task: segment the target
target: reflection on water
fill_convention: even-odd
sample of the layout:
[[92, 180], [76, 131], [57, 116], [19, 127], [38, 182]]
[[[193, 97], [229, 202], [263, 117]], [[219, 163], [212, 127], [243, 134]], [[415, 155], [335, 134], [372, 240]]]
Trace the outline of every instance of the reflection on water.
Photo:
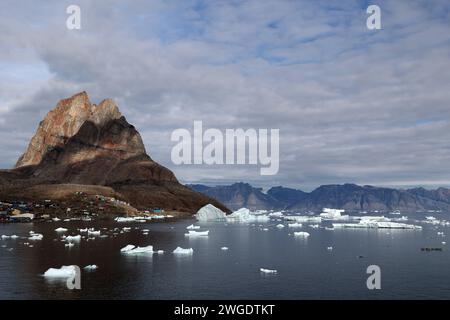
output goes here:
[[[298, 299], [318, 298], [339, 299], [359, 299], [450, 298], [449, 252], [421, 252], [421, 247], [441, 247], [445, 237], [437, 235], [438, 230], [450, 234], [449, 227], [425, 225], [423, 230], [383, 230], [310, 228], [307, 223], [301, 228], [276, 228], [280, 221], [254, 224], [227, 223], [195, 223], [203, 230], [210, 230], [209, 236], [185, 237], [186, 227], [196, 221], [188, 219], [165, 223], [118, 223], [111, 221], [83, 222], [78, 221], [31, 224], [14, 224], [0, 225], [0, 234], [27, 237], [30, 231], [44, 234], [44, 240], [32, 242], [25, 238], [0, 240], [0, 299], [48, 298], [53, 299]], [[81, 290], [67, 290], [65, 279], [46, 279], [41, 275], [49, 268], [64, 265], [78, 265], [82, 269]], [[58, 227], [68, 228], [67, 236], [79, 234], [78, 228], [94, 228], [101, 231], [107, 238], [83, 239], [68, 249], [61, 240], [62, 234], [54, 231]], [[370, 292], [366, 287], [366, 267], [372, 264], [380, 265], [382, 272], [382, 290]], [[154, 250], [164, 250], [164, 254], [150, 254], [128, 255], [120, 253], [120, 249], [129, 244], [144, 246], [153, 245]], [[194, 249], [193, 255], [176, 255], [171, 252], [177, 247]], [[295, 237], [293, 231], [305, 231], [311, 234], [309, 238]], [[278, 274], [261, 274], [260, 268], [275, 269]], [[96, 264], [99, 270], [91, 271], [83, 270], [83, 266]], [[132, 227], [129, 232], [119, 232], [123, 227]], [[143, 229], [149, 229], [148, 235], [144, 234]], [[221, 250], [225, 245], [229, 250]]]

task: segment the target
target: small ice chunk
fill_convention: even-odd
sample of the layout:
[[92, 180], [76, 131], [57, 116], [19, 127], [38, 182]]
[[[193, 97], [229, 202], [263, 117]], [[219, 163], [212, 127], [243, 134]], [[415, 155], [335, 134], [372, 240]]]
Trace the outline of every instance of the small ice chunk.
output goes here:
[[187, 236], [208, 236], [209, 232], [209, 230], [205, 231], [197, 231], [189, 230], [187, 234], [184, 235]]
[[153, 246], [151, 245], [144, 247], [136, 247], [132, 249], [124, 251], [122, 251], [126, 254], [132, 254], [149, 253], [153, 253]]
[[271, 269], [260, 268], [260, 272], [262, 273], [269, 274], [277, 274], [277, 270]]
[[74, 243], [72, 242], [68, 242], [70, 243], [65, 244], [65, 248], [66, 247], [70, 248], [74, 246]]
[[299, 231], [301, 232], [294, 232], [294, 236], [299, 237], [301, 237], [306, 238], [310, 236], [311, 235], [307, 232]]
[[301, 228], [303, 225], [301, 223], [297, 223], [297, 222], [295, 223], [290, 223], [289, 222], [288, 227], [293, 228]]
[[68, 229], [60, 227], [54, 230], [57, 232], [67, 232], [68, 230]]
[[59, 220], [62, 220], [58, 218], [56, 217], [51, 219], [55, 222], [61, 221]]
[[34, 241], [38, 241], [43, 239], [43, 235], [41, 234], [34, 233], [27, 239]]
[[157, 254], [164, 254], [164, 250], [157, 250]]
[[8, 239], [11, 237], [7, 235], [2, 235], [1, 237], [3, 240]]
[[180, 247], [178, 247], [172, 252], [175, 254], [191, 255], [193, 254], [193, 250], [192, 248], [184, 249]]
[[221, 247], [221, 250], [225, 251], [229, 249], [230, 248], [223, 246], [225, 247]]
[[17, 239], [20, 237], [16, 235], [11, 235], [11, 239]]
[[124, 247], [121, 249], [121, 252], [126, 252], [135, 248], [135, 246], [133, 245], [128, 245]]
[[99, 268], [98, 267], [98, 266], [94, 264], [92, 265], [88, 265], [83, 268], [88, 271], [93, 271]]
[[59, 269], [55, 268], [50, 268], [44, 273], [44, 277], [61, 278], [67, 278], [72, 277], [76, 275], [76, 266], [71, 265], [73, 266], [63, 266]]
[[78, 235], [74, 236], [68, 236], [64, 238], [65, 241], [72, 242], [77, 242], [81, 240], [81, 235]]
[[333, 249], [333, 247], [332, 246], [328, 246], [327, 249], [327, 250], [332, 251]]
[[101, 231], [100, 230], [96, 231], [92, 230], [93, 231], [89, 230], [88, 233], [88, 235], [96, 236], [100, 236], [101, 235]]
[[188, 226], [185, 228], [189, 230], [193, 230], [196, 229], [194, 230], [200, 229], [200, 226], [196, 226], [192, 224]]

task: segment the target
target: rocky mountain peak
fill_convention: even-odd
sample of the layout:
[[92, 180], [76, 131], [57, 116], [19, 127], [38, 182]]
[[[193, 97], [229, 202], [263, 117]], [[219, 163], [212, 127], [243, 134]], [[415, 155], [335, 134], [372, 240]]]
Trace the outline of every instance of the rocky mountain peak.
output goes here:
[[87, 93], [83, 91], [60, 101], [53, 110], [51, 110], [40, 124], [25, 153], [19, 159], [16, 164], [15, 168], [26, 166], [39, 164], [47, 152], [54, 148], [63, 146], [68, 140], [77, 134], [82, 126], [87, 122], [91, 122], [97, 125], [102, 125], [108, 122], [123, 117], [113, 99], [105, 99], [99, 105], [91, 104]]

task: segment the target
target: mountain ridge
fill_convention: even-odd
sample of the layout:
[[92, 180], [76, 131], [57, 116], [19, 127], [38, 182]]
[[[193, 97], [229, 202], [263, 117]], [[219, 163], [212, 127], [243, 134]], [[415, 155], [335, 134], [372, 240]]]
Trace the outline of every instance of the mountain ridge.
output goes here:
[[[349, 210], [368, 210], [389, 211], [393, 210], [414, 211], [441, 210], [450, 211], [450, 189], [442, 187], [434, 190], [429, 190], [422, 188], [400, 189], [381, 187], [366, 185], [362, 186], [350, 183], [323, 185], [307, 193], [301, 190], [279, 186], [270, 188], [267, 193], [263, 193], [260, 188], [255, 188], [246, 183], [246, 193], [242, 193], [239, 191], [243, 183], [237, 183], [229, 186], [220, 186], [210, 187], [202, 185], [189, 185], [194, 189], [218, 200], [234, 210], [246, 206], [254, 210], [260, 209], [289, 210], [309, 210], [318, 211], [325, 207], [330, 207]], [[251, 194], [263, 201], [250, 203], [246, 200], [246, 194]], [[235, 199], [241, 199], [240, 203]]]

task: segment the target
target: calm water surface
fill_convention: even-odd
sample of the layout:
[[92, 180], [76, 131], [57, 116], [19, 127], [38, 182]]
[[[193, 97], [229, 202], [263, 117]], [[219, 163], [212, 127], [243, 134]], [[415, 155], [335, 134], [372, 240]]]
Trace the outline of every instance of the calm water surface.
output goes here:
[[[450, 227], [421, 224], [424, 230], [313, 229], [306, 224], [299, 229], [288, 228], [286, 222], [273, 220], [266, 223], [241, 224], [237, 223], [197, 223], [193, 218], [171, 222], [123, 223], [108, 221], [80, 222], [81, 221], [0, 225], [0, 234], [24, 237], [32, 230], [44, 235], [44, 240], [33, 242], [34, 247], [24, 246], [25, 238], [0, 240], [0, 299], [247, 299], [450, 299], [450, 253], [442, 243], [448, 237], [437, 235], [438, 230], [450, 235]], [[65, 281], [45, 279], [42, 275], [48, 268], [66, 265], [77, 265], [81, 267], [95, 263], [100, 268], [93, 272], [82, 271], [82, 290], [67, 290]], [[59, 227], [70, 229], [66, 234], [79, 235], [77, 228], [93, 227], [110, 237], [93, 240], [82, 239], [80, 243], [67, 249], [54, 229]], [[143, 246], [151, 245], [166, 252], [161, 255], [150, 255], [146, 254], [131, 256], [121, 254], [120, 249], [128, 244]], [[366, 267], [373, 264], [380, 265], [382, 290], [368, 290], [366, 286]], [[193, 238], [185, 237], [186, 227], [193, 223], [200, 225], [202, 230], [210, 230], [209, 237]], [[177, 256], [171, 253], [177, 246], [194, 249], [193, 256]], [[292, 236], [293, 231], [307, 231], [312, 235], [307, 239], [297, 239]], [[131, 231], [112, 237], [113, 228], [132, 227]], [[421, 252], [421, 247], [444, 247], [443, 252]], [[278, 275], [265, 275], [260, 273], [259, 268], [277, 269]], [[439, 219], [450, 219], [448, 214], [434, 214]], [[274, 226], [282, 222], [287, 226], [281, 230]], [[143, 235], [142, 229], [149, 229], [149, 235]], [[416, 218], [424, 219], [424, 215], [416, 214]], [[229, 250], [220, 250], [225, 245]], [[334, 247], [332, 251], [326, 249], [330, 246]]]

